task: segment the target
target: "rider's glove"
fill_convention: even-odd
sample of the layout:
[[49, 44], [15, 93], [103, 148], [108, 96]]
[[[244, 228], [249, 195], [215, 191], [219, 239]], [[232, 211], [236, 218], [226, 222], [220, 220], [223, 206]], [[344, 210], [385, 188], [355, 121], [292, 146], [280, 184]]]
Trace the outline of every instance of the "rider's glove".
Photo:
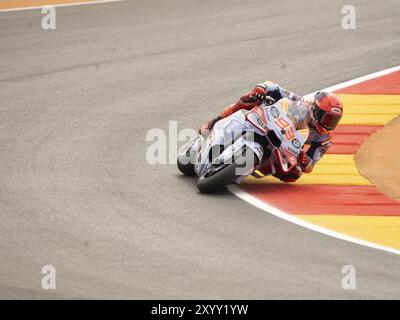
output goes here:
[[313, 164], [311, 160], [306, 153], [307, 152], [301, 151], [299, 155], [298, 156], [298, 163], [302, 171], [302, 172], [309, 173], [313, 170]]
[[222, 116], [219, 116], [215, 118], [202, 125], [199, 130], [199, 134], [203, 136], [203, 137], [207, 137], [214, 126], [216, 122], [217, 122], [223, 118]]
[[267, 95], [267, 91], [265, 87], [261, 85], [257, 85], [251, 92], [251, 97], [252, 97], [258, 100], [263, 100], [265, 99]]
[[276, 100], [269, 96], [266, 88], [264, 85], [260, 84], [261, 85], [257, 85], [251, 92], [249, 97], [254, 100], [260, 102], [258, 103], [265, 102], [269, 105], [274, 103], [275, 101]]

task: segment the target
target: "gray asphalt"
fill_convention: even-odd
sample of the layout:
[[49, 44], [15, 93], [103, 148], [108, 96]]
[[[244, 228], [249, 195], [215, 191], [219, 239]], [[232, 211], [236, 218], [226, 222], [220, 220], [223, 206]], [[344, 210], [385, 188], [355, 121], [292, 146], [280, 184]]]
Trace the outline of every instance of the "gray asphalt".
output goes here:
[[[224, 0], [220, 1], [146, 0], [61, 8], [57, 8], [57, 30], [42, 31], [40, 10], [0, 13], [0, 298], [182, 298], [295, 299], [400, 298], [400, 256], [352, 244], [304, 229], [254, 208], [229, 193], [207, 196], [198, 193], [193, 180], [181, 176], [174, 165], [151, 165], [146, 162], [146, 132], [153, 128], [168, 129], [168, 120], [177, 120], [179, 128], [196, 128], [258, 82], [271, 79], [301, 94], [399, 64], [400, 50], [400, 4], [398, 0], [376, 1], [352, 1], [357, 13], [357, 30], [346, 31], [341, 28], [341, 8], [349, 1], [264, 1]], [[50, 264], [57, 270], [57, 290], [46, 291], [41, 288], [41, 267]], [[341, 268], [350, 264], [357, 269], [357, 290], [343, 290]]]

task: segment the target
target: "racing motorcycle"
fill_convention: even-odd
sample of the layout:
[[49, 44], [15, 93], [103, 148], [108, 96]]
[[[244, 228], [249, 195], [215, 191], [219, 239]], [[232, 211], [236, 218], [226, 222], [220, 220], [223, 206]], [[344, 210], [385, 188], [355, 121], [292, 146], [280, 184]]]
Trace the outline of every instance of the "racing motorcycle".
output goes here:
[[265, 101], [260, 105], [250, 110], [240, 110], [228, 117], [217, 122], [208, 137], [199, 136], [188, 144], [178, 156], [177, 165], [180, 171], [185, 175], [198, 177], [197, 186], [201, 193], [210, 193], [218, 191], [233, 183], [239, 183], [247, 176], [252, 175], [260, 179], [261, 176], [255, 172], [259, 167], [270, 166], [272, 175], [277, 171], [284, 175], [297, 166], [297, 158], [303, 146], [307, 139], [308, 133], [304, 134], [303, 130], [297, 130], [294, 120], [296, 115], [291, 113], [291, 101], [285, 98], [275, 102]]

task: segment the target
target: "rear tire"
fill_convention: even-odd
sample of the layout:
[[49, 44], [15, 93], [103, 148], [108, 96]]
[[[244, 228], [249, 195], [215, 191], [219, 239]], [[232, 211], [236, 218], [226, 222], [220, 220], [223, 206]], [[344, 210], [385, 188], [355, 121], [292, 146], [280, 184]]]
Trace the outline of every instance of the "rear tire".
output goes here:
[[[227, 165], [212, 175], [207, 177], [201, 176], [197, 181], [197, 187], [201, 193], [211, 193], [219, 191], [224, 189], [227, 185], [232, 183], [236, 181], [241, 175], [236, 174], [236, 169], [244, 167], [243, 165], [237, 163], [237, 159], [232, 163]], [[251, 148], [247, 147], [242, 157], [246, 157], [249, 153], [249, 152], [253, 153], [254, 159], [254, 168], [256, 167], [259, 161], [257, 156]]]

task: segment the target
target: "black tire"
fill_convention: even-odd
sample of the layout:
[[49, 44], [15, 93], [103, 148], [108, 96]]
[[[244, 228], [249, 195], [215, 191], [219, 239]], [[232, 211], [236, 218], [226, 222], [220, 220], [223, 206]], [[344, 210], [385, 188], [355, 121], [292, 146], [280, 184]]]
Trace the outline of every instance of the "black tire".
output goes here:
[[[180, 155], [182, 156], [178, 156], [177, 161], [177, 166], [180, 171], [186, 176], [195, 176], [194, 164], [190, 162], [186, 161], [188, 160], [185, 155]], [[185, 164], [183, 164], [187, 162], [189, 163]]]
[[[201, 193], [213, 193], [224, 189], [227, 185], [232, 183], [237, 180], [241, 176], [236, 174], [236, 169], [243, 167], [243, 164], [238, 164], [235, 160], [233, 163], [225, 165], [222, 168], [212, 175], [207, 177], [200, 177], [197, 181], [197, 187]], [[249, 152], [253, 153], [254, 159], [254, 166], [255, 168], [259, 161], [257, 156], [251, 148], [247, 147], [244, 152], [242, 157], [247, 155]]]

